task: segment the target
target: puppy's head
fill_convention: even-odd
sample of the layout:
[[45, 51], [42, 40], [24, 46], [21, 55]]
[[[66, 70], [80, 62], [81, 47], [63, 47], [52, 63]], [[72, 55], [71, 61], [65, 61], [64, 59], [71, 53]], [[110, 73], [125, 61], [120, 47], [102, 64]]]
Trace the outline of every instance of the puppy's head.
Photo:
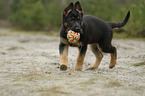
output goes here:
[[75, 3], [76, 4], [70, 3], [69, 6], [64, 9], [63, 14], [63, 25], [67, 30], [65, 31], [70, 30], [72, 30], [78, 33], [82, 33], [83, 18], [83, 10], [79, 1]]

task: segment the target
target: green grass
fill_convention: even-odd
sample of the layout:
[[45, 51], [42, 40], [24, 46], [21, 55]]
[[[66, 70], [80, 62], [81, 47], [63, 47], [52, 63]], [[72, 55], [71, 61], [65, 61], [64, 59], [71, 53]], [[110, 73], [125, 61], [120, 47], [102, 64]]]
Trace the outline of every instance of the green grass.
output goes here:
[[19, 49], [24, 50], [26, 48], [21, 47], [13, 46], [15, 47], [11, 47], [7, 49], [8, 51], [17, 50]]
[[134, 66], [141, 66], [145, 65], [145, 61], [141, 62], [138, 63], [132, 65]]
[[6, 55], [6, 53], [5, 52], [1, 52], [2, 55]]

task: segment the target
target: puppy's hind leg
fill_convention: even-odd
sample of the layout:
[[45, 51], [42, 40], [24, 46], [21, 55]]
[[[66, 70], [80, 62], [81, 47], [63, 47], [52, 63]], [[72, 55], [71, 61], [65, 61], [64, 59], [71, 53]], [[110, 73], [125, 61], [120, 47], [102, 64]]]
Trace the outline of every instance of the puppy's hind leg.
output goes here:
[[111, 68], [115, 67], [116, 63], [117, 55], [117, 50], [115, 46], [114, 48], [111, 44], [103, 47], [102, 46], [102, 51], [106, 53], [110, 53], [111, 57], [110, 61], [109, 68]]
[[103, 57], [103, 55], [100, 49], [99, 50], [99, 46], [96, 42], [96, 44], [92, 44], [90, 45], [91, 49], [94, 54], [96, 58], [96, 60], [94, 64], [89, 67], [90, 70], [97, 69], [98, 68]]
[[113, 53], [110, 53], [111, 57], [110, 64], [109, 63], [109, 68], [113, 68], [116, 64], [117, 54], [117, 48], [115, 47], [113, 47], [113, 51], [114, 49]]

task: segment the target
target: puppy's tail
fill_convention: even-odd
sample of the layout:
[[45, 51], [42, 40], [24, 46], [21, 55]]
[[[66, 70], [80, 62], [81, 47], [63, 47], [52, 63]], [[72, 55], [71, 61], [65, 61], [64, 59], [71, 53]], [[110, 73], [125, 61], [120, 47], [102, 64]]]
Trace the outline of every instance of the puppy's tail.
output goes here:
[[122, 22], [116, 23], [118, 22], [108, 22], [109, 25], [113, 28], [118, 28], [123, 27], [128, 21], [130, 16], [130, 12], [129, 10], [125, 18]]

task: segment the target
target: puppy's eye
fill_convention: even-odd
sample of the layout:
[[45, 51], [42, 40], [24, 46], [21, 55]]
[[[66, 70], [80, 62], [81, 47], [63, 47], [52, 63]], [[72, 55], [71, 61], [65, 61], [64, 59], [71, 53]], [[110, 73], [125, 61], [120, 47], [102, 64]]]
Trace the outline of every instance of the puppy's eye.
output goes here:
[[81, 21], [80, 17], [77, 17], [77, 20], [80, 21]]

